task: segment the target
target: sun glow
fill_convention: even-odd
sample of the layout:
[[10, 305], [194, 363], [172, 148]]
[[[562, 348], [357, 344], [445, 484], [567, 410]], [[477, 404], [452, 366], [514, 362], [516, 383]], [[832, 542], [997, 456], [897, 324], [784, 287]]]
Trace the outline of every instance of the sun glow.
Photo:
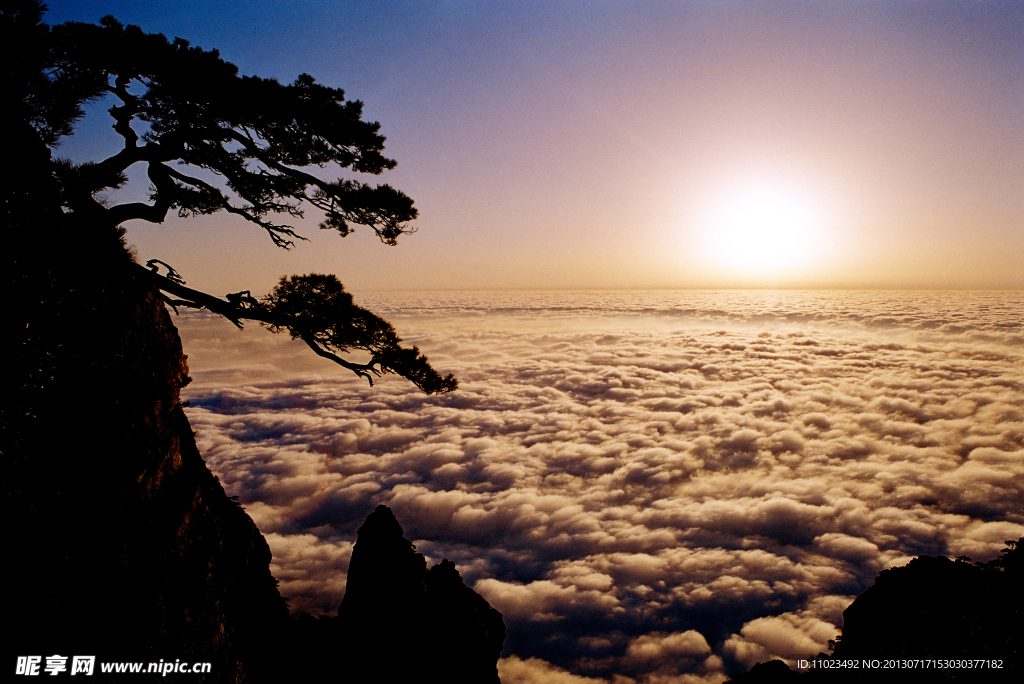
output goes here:
[[700, 226], [705, 242], [707, 255], [720, 269], [735, 275], [783, 277], [793, 275], [810, 261], [820, 242], [821, 219], [812, 201], [787, 188], [768, 184], [749, 184], [722, 194], [711, 206]]

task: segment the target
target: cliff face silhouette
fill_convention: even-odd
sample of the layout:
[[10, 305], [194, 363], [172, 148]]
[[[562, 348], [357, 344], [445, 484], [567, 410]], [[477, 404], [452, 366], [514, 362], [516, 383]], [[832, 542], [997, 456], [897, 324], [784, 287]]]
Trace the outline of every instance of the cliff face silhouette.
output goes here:
[[[162, 300], [130, 275], [130, 259], [119, 233], [101, 232], [57, 218], [43, 240], [38, 228], [8, 232], [10, 250], [3, 257], [5, 291], [9, 297], [4, 328], [13, 359], [3, 381], [4, 406], [0, 433], [5, 507], [10, 530], [5, 570], [9, 622], [16, 629], [4, 648], [8, 668], [18, 655], [96, 655], [100, 661], [203, 661], [213, 663], [210, 676], [180, 675], [179, 680], [219, 682], [288, 681], [298, 676], [360, 681], [348, 671], [367, 672], [401, 661], [402, 673], [437, 667], [453, 671], [452, 681], [497, 681], [496, 662], [505, 633], [500, 615], [464, 584], [450, 561], [428, 570], [387, 509], [379, 509], [366, 521], [354, 554], [344, 619], [292, 621], [269, 568], [271, 551], [249, 516], [229, 497], [203, 462], [180, 402], [180, 391], [190, 378], [181, 343]], [[377, 675], [365, 681], [398, 681]]]
[[180, 340], [161, 300], [125, 274], [129, 258], [116, 234], [88, 234], [88, 226], [80, 233], [58, 234], [52, 244], [31, 244], [31, 237], [23, 238], [6, 274], [14, 295], [9, 320], [16, 348], [3, 424], [4, 480], [12, 532], [7, 585], [19, 627], [11, 650], [22, 655], [95, 655], [110, 659], [150, 660], [188, 658], [211, 661], [220, 681], [241, 681], [264, 664], [267, 636], [278, 633], [288, 612], [269, 570], [270, 550], [250, 518], [226, 494], [201, 458], [179, 400], [179, 391], [190, 379]]
[[936, 660], [981, 659], [1002, 661], [1002, 668], [978, 670], [963, 668], [949, 668], [942, 671], [907, 673], [906, 681], [1016, 681], [1020, 675], [1024, 597], [1024, 545], [1012, 542], [1000, 558], [992, 562], [972, 564], [966, 560], [951, 560], [945, 557], [920, 556], [903, 567], [882, 571], [873, 585], [860, 595], [844, 612], [842, 635], [833, 652], [833, 659], [900, 659], [919, 658]]

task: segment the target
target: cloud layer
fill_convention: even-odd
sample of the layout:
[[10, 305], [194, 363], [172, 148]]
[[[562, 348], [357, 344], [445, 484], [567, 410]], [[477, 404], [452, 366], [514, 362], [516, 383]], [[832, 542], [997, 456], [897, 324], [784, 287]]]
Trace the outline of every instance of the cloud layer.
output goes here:
[[509, 633], [502, 673], [507, 682], [608, 680], [646, 682], [722, 681], [725, 673], [771, 657], [800, 658], [824, 650], [849, 602], [882, 570], [920, 554], [966, 555], [987, 560], [1024, 530], [1024, 296], [1015, 293], [668, 293], [613, 293], [382, 295], [362, 300], [461, 382], [456, 394], [428, 398], [400, 379], [384, 378], [371, 389], [282, 337], [258, 329], [237, 333], [224, 322], [197, 314], [178, 318], [192, 370], [189, 415], [207, 462], [268, 536], [282, 590], [297, 610], [332, 613], [340, 603], [355, 530], [376, 503], [391, 505], [409, 536], [432, 561], [450, 557], [470, 584], [504, 614]]

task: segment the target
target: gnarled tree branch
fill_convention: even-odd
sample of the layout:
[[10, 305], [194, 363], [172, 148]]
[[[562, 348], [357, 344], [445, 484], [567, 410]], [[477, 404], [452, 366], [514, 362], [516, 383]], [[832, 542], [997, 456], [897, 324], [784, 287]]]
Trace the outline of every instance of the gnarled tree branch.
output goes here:
[[[444, 378], [435, 372], [416, 348], [401, 347], [400, 340], [387, 322], [351, 303], [351, 297], [332, 276], [305, 276], [283, 280], [271, 295], [260, 301], [244, 293], [236, 293], [222, 299], [188, 287], [179, 279], [162, 276], [155, 270], [133, 264], [134, 274], [155, 289], [176, 296], [169, 304], [209, 310], [226, 318], [241, 329], [245, 320], [255, 320], [275, 331], [288, 331], [293, 338], [300, 339], [315, 353], [349, 370], [373, 384], [373, 377], [388, 373], [397, 373], [407, 378], [427, 393], [445, 393], [457, 389], [457, 382], [450, 374]], [[350, 361], [337, 354], [352, 349], [370, 352], [371, 360], [363, 365]], [[296, 285], [300, 287], [302, 309], [295, 309], [297, 299], [291, 295]], [[177, 273], [165, 264], [171, 273]]]

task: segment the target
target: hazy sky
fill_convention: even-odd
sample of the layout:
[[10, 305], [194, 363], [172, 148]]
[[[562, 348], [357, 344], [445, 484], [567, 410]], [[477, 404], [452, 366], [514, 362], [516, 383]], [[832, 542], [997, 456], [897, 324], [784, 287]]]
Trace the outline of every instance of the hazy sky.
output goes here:
[[[220, 215], [203, 220], [170, 219], [162, 226], [130, 225], [129, 237], [142, 257], [168, 260], [194, 285], [215, 291], [268, 290], [283, 273], [334, 271], [354, 292], [379, 289], [708, 287], [1024, 287], [1024, 4], [1017, 2], [356, 2], [293, 0], [286, 2], [151, 2], [49, 2], [48, 22], [96, 21], [105, 14], [221, 52], [244, 72], [289, 81], [304, 71], [364, 102], [366, 117], [382, 122], [388, 152], [400, 165], [381, 179], [411, 194], [420, 209], [419, 231], [391, 249], [378, 243], [367, 228], [346, 239], [318, 231], [313, 216], [298, 228], [312, 240], [285, 254], [250, 224]], [[60, 153], [82, 158], [100, 155], [105, 130], [90, 123]]]

